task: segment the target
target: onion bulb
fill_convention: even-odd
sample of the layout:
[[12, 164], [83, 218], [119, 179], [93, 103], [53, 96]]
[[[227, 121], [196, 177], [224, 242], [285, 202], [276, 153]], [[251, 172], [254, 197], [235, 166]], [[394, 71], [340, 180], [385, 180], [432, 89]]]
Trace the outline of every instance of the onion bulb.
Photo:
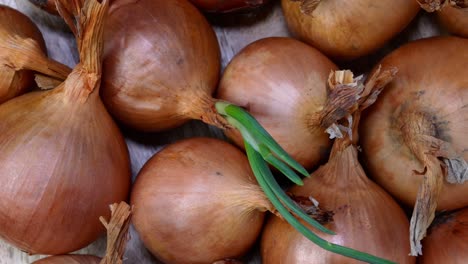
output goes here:
[[335, 58], [347, 60], [352, 59], [366, 55], [380, 48], [394, 36], [405, 28], [418, 12], [419, 8], [416, 1], [400, 0], [360, 0], [352, 1], [330, 0], [281, 0], [284, 14], [288, 27], [292, 33], [301, 39], [322, 51], [327, 55]]
[[[324, 128], [321, 124], [322, 118], [318, 117], [327, 104], [327, 89], [326, 85], [329, 72], [338, 68], [331, 61], [315, 49], [303, 43], [293, 39], [276, 37], [263, 39], [250, 44], [235, 56], [227, 66], [221, 80], [217, 94], [217, 98], [234, 103], [248, 110], [272, 136], [291, 156], [305, 167], [309, 169], [315, 166], [326, 157], [331, 145]], [[244, 146], [240, 132], [234, 130], [227, 130], [225, 134], [240, 146]]]
[[423, 241], [423, 255], [418, 258], [418, 264], [437, 264], [441, 263], [460, 264], [464, 264], [468, 258], [468, 251], [466, 250], [468, 247], [468, 208], [467, 208], [451, 213], [444, 213], [436, 217], [431, 227], [428, 231], [428, 235]]
[[365, 163], [372, 177], [384, 188], [403, 203], [412, 206], [416, 203], [412, 219], [412, 254], [421, 254], [420, 241], [424, 237], [425, 231], [434, 217], [435, 210], [451, 210], [468, 206], [468, 183], [464, 183], [467, 177], [468, 143], [467, 131], [468, 107], [468, 77], [466, 73], [468, 66], [468, 40], [454, 37], [437, 37], [420, 40], [404, 45], [390, 54], [381, 61], [382, 65], [392, 65], [399, 69], [398, 75], [390, 84], [362, 122], [362, 143]]
[[107, 243], [106, 254], [102, 259], [91, 255], [60, 255], [47, 257], [34, 262], [33, 264], [123, 264], [123, 256], [128, 236], [128, 230], [130, 222], [131, 211], [131, 207], [123, 201], [118, 204], [116, 203], [110, 206], [112, 215], [108, 223], [104, 218], [100, 217], [101, 221], [107, 230]]
[[65, 79], [71, 70], [66, 66], [47, 58], [45, 54], [46, 50], [44, 41], [42, 35], [37, 27], [28, 17], [16, 10], [0, 4], [0, 104], [25, 92], [33, 86], [34, 71], [42, 73], [49, 76], [57, 78], [61, 80]]
[[240, 257], [248, 251], [261, 231], [265, 210], [273, 210], [267, 198], [257, 184], [244, 154], [234, 147], [220, 140], [207, 138], [191, 138], [168, 146], [151, 158], [144, 166], [138, 176], [131, 193], [131, 203], [134, 207], [133, 223], [146, 247], [157, 257], [165, 263], [212, 263], [219, 260]]
[[229, 12], [238, 10], [243, 9], [251, 8], [255, 8], [265, 4], [269, 0], [226, 0], [222, 1], [216, 0], [190, 0], [192, 3], [201, 9], [208, 12]]
[[[331, 235], [323, 233], [319, 236], [337, 244], [351, 247], [379, 257], [400, 263], [415, 263], [415, 258], [408, 255], [410, 247], [407, 239], [409, 223], [404, 212], [391, 197], [391, 196], [368, 178], [359, 163], [357, 155], [357, 130], [360, 112], [372, 102], [394, 73], [390, 71], [384, 71], [372, 77], [365, 87], [353, 81], [351, 72], [345, 71], [342, 79], [336, 79], [335, 89], [346, 87], [353, 89], [364, 89], [358, 111], [347, 117], [348, 122], [344, 124], [351, 129], [343, 138], [336, 139], [332, 149], [332, 153], [328, 162], [313, 173], [310, 178], [304, 179], [304, 186], [298, 186], [291, 188], [289, 192], [295, 200], [305, 208], [328, 228], [337, 234]], [[261, 252], [263, 263], [267, 264], [278, 263], [356, 263], [358, 262], [323, 250], [287, 225], [283, 219], [276, 217], [271, 217], [267, 223], [264, 229], [261, 241]], [[370, 263], [389, 263], [383, 260], [366, 259]], [[369, 91], [371, 82], [382, 83]], [[314, 199], [319, 201], [318, 208], [314, 204]], [[331, 79], [344, 72], [337, 72]]]
[[[106, 110], [99, 97], [101, 66], [103, 20], [108, 6], [108, 1], [86, 0], [82, 8], [64, 13], [77, 37], [80, 62], [64, 82], [54, 89], [29, 93], [15, 98], [0, 105], [0, 171], [3, 180], [0, 186], [0, 237], [22, 250], [32, 254], [63, 254], [79, 249], [95, 240], [105, 230], [98, 220], [99, 216], [109, 216], [108, 205], [126, 199], [129, 191], [130, 179], [129, 158], [125, 142], [118, 128]], [[74, 7], [81, 7], [81, 0], [75, 0]]]

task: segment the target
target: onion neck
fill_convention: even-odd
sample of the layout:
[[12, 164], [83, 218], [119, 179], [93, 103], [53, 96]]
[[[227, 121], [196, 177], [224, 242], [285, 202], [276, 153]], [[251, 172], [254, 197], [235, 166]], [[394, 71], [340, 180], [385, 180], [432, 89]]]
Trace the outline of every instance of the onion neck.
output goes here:
[[440, 11], [445, 8], [453, 7], [458, 8], [468, 8], [468, 0], [417, 0], [420, 5], [425, 11], [430, 12]]
[[232, 129], [232, 126], [228, 122], [217, 110], [215, 105], [219, 101], [213, 98], [207, 94], [200, 91], [195, 94], [190, 96], [187, 100], [188, 104], [183, 106], [183, 111], [184, 115], [192, 119], [199, 120], [206, 124], [211, 125], [218, 128], [223, 130]]
[[76, 100], [86, 100], [89, 94], [96, 92], [97, 94], [100, 84], [102, 67], [103, 39], [103, 34], [105, 21], [109, 0], [104, 0], [100, 3], [96, 0], [88, 0], [84, 1], [78, 0], [69, 1], [65, 0], [58, 0], [57, 5], [58, 11], [75, 35], [77, 42], [78, 50], [80, 57], [80, 62], [75, 68], [69, 78], [65, 81], [64, 88], [67, 95], [69, 95], [69, 99]]

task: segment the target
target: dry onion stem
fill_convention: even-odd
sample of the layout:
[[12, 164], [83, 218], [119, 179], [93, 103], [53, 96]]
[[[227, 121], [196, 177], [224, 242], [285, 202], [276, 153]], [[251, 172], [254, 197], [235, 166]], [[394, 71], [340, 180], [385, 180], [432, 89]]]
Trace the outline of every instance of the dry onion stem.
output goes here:
[[101, 260], [100, 264], [123, 264], [123, 255], [125, 250], [125, 246], [128, 239], [128, 230], [130, 221], [130, 217], [132, 212], [131, 208], [128, 204], [124, 202], [120, 202], [119, 204], [115, 203], [110, 206], [111, 212], [111, 218], [108, 223], [104, 218], [105, 217], [100, 217], [100, 220], [107, 230], [107, 245], [106, 254], [102, 260]]
[[417, 0], [421, 7], [428, 12], [432, 12], [441, 10], [450, 6], [457, 8], [467, 8], [468, 6], [468, 0]]

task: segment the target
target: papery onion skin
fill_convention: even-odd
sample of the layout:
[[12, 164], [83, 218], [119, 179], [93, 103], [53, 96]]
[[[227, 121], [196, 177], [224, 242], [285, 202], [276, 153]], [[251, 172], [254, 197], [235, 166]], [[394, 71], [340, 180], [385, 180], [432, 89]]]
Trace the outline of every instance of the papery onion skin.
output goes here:
[[101, 259], [95, 256], [87, 255], [59, 255], [57, 256], [53, 256], [45, 258], [39, 260], [34, 262], [33, 264], [99, 264], [101, 260]]
[[131, 203], [134, 207], [133, 223], [145, 245], [153, 254], [165, 263], [211, 263], [220, 260], [242, 256], [252, 246], [260, 232], [263, 223], [265, 207], [269, 205], [268, 201], [255, 180], [246, 157], [241, 151], [223, 141], [205, 138], [194, 138], [181, 141], [168, 146], [149, 160], [140, 172], [132, 190]]
[[[29, 38], [33, 39], [37, 42], [44, 53], [46, 52], [45, 43], [41, 33], [37, 27], [27, 16], [12, 8], [0, 4], [0, 34], [3, 39], [7, 35], [17, 35], [22, 38]], [[33, 86], [34, 82], [34, 76], [31, 71], [25, 70], [16, 71], [7, 65], [5, 65], [0, 61], [0, 103], [2, 103], [25, 92]], [[0, 59], [2, 58], [2, 52], [0, 49]]]
[[441, 24], [450, 32], [456, 35], [463, 37], [468, 38], [468, 8], [456, 8], [449, 5], [436, 13], [438, 19]]
[[428, 231], [428, 235], [423, 241], [423, 255], [418, 258], [418, 264], [437, 264], [441, 263], [460, 264], [466, 263], [468, 256], [468, 251], [466, 250], [468, 247], [468, 209], [466, 208], [459, 211], [451, 213], [447, 215], [437, 217], [432, 227]]
[[[304, 186], [297, 186], [290, 189], [290, 193], [307, 198], [311, 197], [319, 201], [320, 210], [333, 210], [333, 222], [324, 225], [337, 235], [328, 235], [318, 232], [321, 237], [331, 242], [372, 254], [399, 263], [415, 263], [415, 258], [407, 255], [410, 249], [408, 238], [409, 234], [409, 223], [403, 211], [393, 199], [382, 189], [366, 177], [362, 168], [357, 160], [357, 151], [355, 147], [349, 146], [325, 165], [321, 167], [308, 178], [304, 179]], [[281, 263], [307, 264], [352, 263], [361, 263], [361, 262], [332, 253], [320, 248], [296, 231], [283, 220], [277, 217], [271, 217], [267, 222], [262, 235], [261, 244], [262, 263], [268, 264]]]
[[243, 9], [255, 8], [265, 4], [269, 0], [221, 0], [223, 1], [215, 0], [190, 0], [192, 3], [201, 9], [208, 12], [230, 12]]
[[[415, 202], [419, 187], [424, 176], [414, 171], [422, 172], [424, 168], [404, 142], [401, 124], [415, 125], [421, 124], [421, 131], [425, 130], [437, 138], [449, 142], [468, 161], [468, 142], [466, 131], [466, 120], [468, 116], [468, 78], [466, 72], [468, 65], [468, 40], [455, 37], [437, 37], [417, 41], [404, 45], [389, 55], [381, 61], [382, 65], [392, 65], [399, 69], [398, 74], [382, 93], [376, 103], [368, 110], [361, 123], [361, 141], [364, 152], [364, 160], [370, 176], [381, 186], [406, 205], [413, 206]], [[437, 205], [438, 210], [451, 210], [468, 206], [468, 184], [450, 184], [445, 181]], [[406, 113], [419, 112], [426, 121], [413, 115], [409, 120], [407, 114], [398, 114], [398, 109], [406, 108]]]
[[289, 30], [300, 39], [319, 49], [327, 55], [337, 59], [348, 60], [360, 57], [369, 54], [381, 47], [407, 26], [420, 9], [417, 1], [397, 0], [383, 0], [379, 1], [371, 0], [346, 1], [336, 0], [321, 0], [312, 14], [306, 14], [302, 12], [300, 8], [302, 1], [286, 0], [281, 0], [284, 14]]
[[[314, 121], [314, 116], [322, 110], [327, 101], [327, 90], [326, 83], [330, 72], [337, 69], [336, 65], [314, 48], [291, 38], [278, 38], [262, 39], [251, 44], [238, 53], [227, 66], [220, 83], [217, 95], [219, 99], [225, 100], [246, 108], [287, 152], [296, 160], [307, 168], [311, 168], [319, 163], [328, 153], [330, 146], [330, 142], [324, 128], [320, 126], [319, 120]], [[234, 130], [227, 130], [225, 134], [238, 145], [243, 147], [243, 141], [239, 132]]]
[[95, 240], [105, 229], [99, 221], [100, 216], [109, 216], [108, 206], [114, 202], [125, 200], [129, 192], [130, 175], [128, 151], [122, 135], [99, 99], [97, 92], [91, 95], [85, 104], [68, 103], [64, 100], [63, 89], [44, 92], [33, 92], [13, 99], [0, 106], [0, 152], [0, 173], [3, 183], [0, 188], [0, 236], [19, 248], [30, 253], [53, 254], [64, 254], [81, 248]]
[[103, 84], [101, 92], [104, 103], [113, 116], [130, 127], [145, 131], [157, 131], [176, 127], [192, 118], [201, 119], [207, 108], [212, 108], [211, 97], [218, 81], [220, 68], [220, 52], [216, 37], [210, 25], [199, 11], [186, 0], [157, 1], [151, 0], [128, 1], [124, 0], [116, 0], [112, 3], [106, 26], [105, 48], [103, 72]]

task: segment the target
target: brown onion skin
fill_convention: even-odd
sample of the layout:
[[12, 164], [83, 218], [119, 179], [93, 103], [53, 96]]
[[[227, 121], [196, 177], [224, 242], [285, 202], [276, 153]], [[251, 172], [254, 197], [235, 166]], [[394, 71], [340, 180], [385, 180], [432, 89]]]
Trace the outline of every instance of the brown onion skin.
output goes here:
[[[400, 263], [415, 263], [415, 258], [408, 255], [410, 248], [408, 239], [409, 233], [409, 223], [403, 211], [393, 199], [382, 189], [366, 177], [362, 168], [357, 160], [357, 151], [354, 146], [350, 146], [325, 165], [321, 167], [308, 178], [304, 179], [304, 187], [295, 186], [289, 191], [297, 196], [312, 197], [318, 201], [321, 209], [334, 211], [333, 222], [324, 225], [337, 235], [329, 235], [314, 231], [321, 237], [331, 242], [355, 249]], [[332, 253], [319, 247], [295, 230], [285, 221], [277, 217], [270, 217], [265, 226], [261, 240], [261, 249], [262, 263], [267, 264], [281, 263], [308, 264], [361, 263], [361, 262]]]
[[258, 194], [263, 195], [255, 180], [245, 155], [235, 147], [223, 141], [206, 138], [194, 138], [181, 141], [168, 146], [149, 160], [140, 172], [133, 188], [130, 202], [134, 206], [133, 223], [145, 245], [152, 253], [166, 264], [179, 263], [211, 263], [220, 260], [242, 256], [252, 246], [260, 232], [264, 217], [264, 208], [256, 208], [255, 197], [244, 196], [244, 190], [253, 190]]
[[[436, 120], [432, 125], [436, 128], [434, 132], [436, 137], [449, 142], [468, 160], [468, 152], [464, 151], [468, 148], [468, 142], [466, 131], [466, 119], [468, 115], [468, 78], [466, 72], [468, 68], [468, 40], [455, 37], [438, 37], [420, 40], [404, 45], [390, 54], [381, 61], [383, 67], [391, 65], [398, 68], [399, 72], [392, 82], [387, 86], [374, 105], [368, 110], [361, 123], [361, 143], [364, 150], [364, 160], [371, 177], [381, 186], [399, 200], [409, 206], [414, 205], [420, 184], [424, 176], [415, 174], [413, 170], [421, 172], [424, 168], [404, 142], [399, 123], [415, 123], [405, 121], [402, 117], [407, 115], [398, 115], [396, 110], [403, 106], [408, 105], [408, 111], [419, 111]], [[445, 182], [438, 201], [438, 210], [451, 210], [468, 206], [468, 183], [454, 185]]]
[[254, 8], [259, 7], [267, 3], [269, 1], [267, 0], [210, 0], [189, 0], [199, 8], [207, 12], [219, 12], [219, 13], [236, 11], [238, 10]]
[[386, 43], [394, 36], [404, 29], [416, 15], [420, 9], [417, 1], [397, 0], [382, 0], [378, 1], [372, 0], [343, 1], [341, 0], [322, 0], [314, 11], [312, 15], [303, 14], [300, 9], [301, 1], [285, 0], [281, 0], [284, 14], [289, 30], [300, 39], [319, 49], [327, 55], [342, 60], [348, 60], [360, 57], [369, 54], [381, 47]]
[[0, 237], [26, 252], [33, 254], [64, 254], [82, 248], [96, 239], [105, 229], [99, 220], [100, 215], [109, 218], [109, 204], [127, 199], [130, 185], [130, 172], [128, 151], [122, 135], [99, 98], [98, 91], [93, 92], [82, 104], [68, 97], [62, 86], [52, 90], [25, 94], [0, 105], [0, 173], [3, 183], [0, 188]]
[[[6, 34], [17, 35], [22, 38], [30, 38], [35, 40], [43, 51], [45, 54], [46, 50], [45, 43], [41, 33], [37, 27], [27, 16], [12, 8], [0, 4], [0, 34], [3, 38]], [[0, 62], [0, 71], [4, 76], [8, 73], [13, 75], [11, 79], [0, 79], [0, 103], [2, 103], [25, 92], [33, 86], [34, 82], [34, 76], [31, 71], [25, 70], [16, 71]], [[0, 58], [2, 55], [0, 50], [0, 52]]]
[[101, 261], [101, 259], [95, 256], [87, 255], [60, 255], [58, 256], [53, 256], [45, 258], [39, 260], [34, 262], [33, 264], [99, 264]]
[[456, 8], [448, 5], [436, 13], [439, 21], [448, 31], [456, 35], [463, 37], [468, 38], [468, 8]]
[[423, 255], [418, 258], [418, 264], [437, 264], [441, 263], [460, 264], [466, 263], [468, 256], [468, 251], [466, 250], [468, 247], [468, 209], [466, 208], [459, 211], [454, 212], [448, 215], [444, 215], [442, 219], [441, 217], [436, 217], [434, 224], [428, 231], [427, 235], [423, 241]]
[[215, 89], [218, 81], [220, 68], [220, 52], [216, 37], [210, 25], [199, 11], [186, 0], [157, 1], [151, 0], [114, 0], [111, 6], [106, 26], [105, 47], [103, 73], [103, 84], [101, 92], [104, 103], [113, 116], [130, 127], [145, 131], [157, 131], [169, 129], [178, 126], [192, 118], [199, 118], [204, 112], [204, 108]]
[[[330, 72], [337, 69], [336, 65], [314, 48], [291, 38], [282, 38], [276, 37], [263, 39], [255, 42], [246, 47], [234, 57], [225, 70], [218, 89], [217, 98], [228, 101], [246, 108], [287, 152], [296, 160], [307, 168], [311, 168], [319, 163], [330, 149], [330, 142], [324, 128], [313, 122], [312, 116], [320, 111], [327, 102], [327, 90], [326, 83]], [[238, 145], [243, 147], [243, 140], [238, 130], [227, 130], [225, 134]]]

